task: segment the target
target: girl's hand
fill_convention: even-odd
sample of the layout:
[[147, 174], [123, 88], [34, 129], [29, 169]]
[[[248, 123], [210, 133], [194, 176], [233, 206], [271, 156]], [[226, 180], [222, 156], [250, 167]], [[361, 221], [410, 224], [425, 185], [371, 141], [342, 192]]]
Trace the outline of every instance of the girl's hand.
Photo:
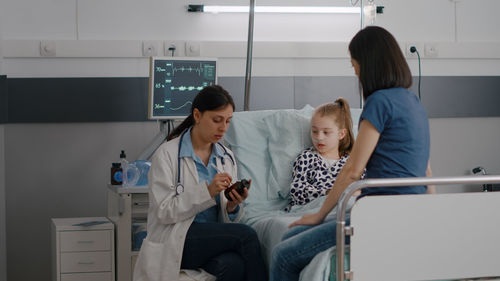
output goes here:
[[245, 192], [241, 195], [234, 189], [229, 193], [229, 197], [233, 200], [231, 201], [229, 201], [228, 199], [226, 209], [228, 213], [230, 213], [234, 212], [238, 205], [244, 201], [248, 196], [248, 190], [245, 186], [244, 191]]
[[317, 213], [313, 213], [311, 214], [306, 214], [301, 218], [298, 220], [289, 225], [290, 228], [297, 225], [315, 225], [319, 224], [323, 222], [324, 218], [323, 216]]
[[216, 173], [212, 181], [208, 186], [208, 190], [212, 198], [213, 198], [222, 191], [226, 189], [226, 188], [230, 186], [232, 179], [230, 175], [226, 173], [218, 173], [217, 175]]

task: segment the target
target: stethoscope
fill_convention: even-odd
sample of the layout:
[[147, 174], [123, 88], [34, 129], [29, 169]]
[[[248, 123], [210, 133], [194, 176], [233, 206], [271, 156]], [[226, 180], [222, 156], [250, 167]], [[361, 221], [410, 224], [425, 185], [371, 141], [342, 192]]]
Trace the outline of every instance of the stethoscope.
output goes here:
[[[178, 148], [177, 175], [176, 194], [178, 195], [184, 192], [184, 187], [181, 182], [180, 178], [181, 172], [181, 160], [180, 153], [183, 140], [184, 136], [189, 130], [186, 130], [181, 134], [180, 139], [179, 145]], [[228, 152], [226, 148], [221, 143], [217, 142], [216, 144], [217, 144], [224, 150], [224, 154], [221, 158], [221, 161], [222, 165], [225, 165], [225, 157], [228, 156], [234, 166], [235, 162], [233, 158]]]

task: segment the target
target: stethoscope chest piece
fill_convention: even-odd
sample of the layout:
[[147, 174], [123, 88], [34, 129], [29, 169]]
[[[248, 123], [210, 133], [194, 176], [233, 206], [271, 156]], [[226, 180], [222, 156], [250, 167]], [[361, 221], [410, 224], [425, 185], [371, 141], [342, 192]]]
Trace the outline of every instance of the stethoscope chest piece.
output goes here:
[[176, 194], [179, 195], [184, 192], [184, 186], [182, 184], [178, 183], [176, 187]]

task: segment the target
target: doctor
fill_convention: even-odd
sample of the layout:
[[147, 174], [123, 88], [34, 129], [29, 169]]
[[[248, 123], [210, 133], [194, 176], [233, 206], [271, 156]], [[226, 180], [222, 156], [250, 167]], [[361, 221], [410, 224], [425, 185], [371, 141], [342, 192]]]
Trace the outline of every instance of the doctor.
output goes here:
[[168, 141], [160, 146], [152, 157], [152, 164], [149, 174], [149, 191], [150, 205], [148, 215], [147, 236], [143, 242], [134, 272], [134, 281], [164, 281], [179, 280], [181, 270], [196, 280], [249, 280], [261, 281], [267, 279], [265, 266], [260, 251], [260, 245], [255, 231], [247, 225], [238, 223], [244, 213], [242, 203], [248, 195], [247, 188], [241, 196], [234, 190], [229, 194], [232, 200], [228, 201], [222, 192], [237, 180], [237, 169], [234, 157], [231, 151], [219, 143], [230, 124], [235, 106], [232, 97], [221, 86], [209, 86], [202, 89], [192, 102], [191, 114], [168, 136]]

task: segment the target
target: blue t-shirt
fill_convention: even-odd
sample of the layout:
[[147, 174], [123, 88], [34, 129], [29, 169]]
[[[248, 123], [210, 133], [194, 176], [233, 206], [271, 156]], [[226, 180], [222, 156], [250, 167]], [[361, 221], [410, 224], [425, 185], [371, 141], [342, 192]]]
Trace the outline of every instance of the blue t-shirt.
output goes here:
[[[375, 91], [367, 98], [360, 119], [369, 121], [381, 135], [375, 149], [366, 166], [366, 178], [389, 178], [412, 177], [425, 177], [430, 150], [430, 138], [428, 117], [424, 108], [417, 96], [409, 90], [401, 88], [394, 88]], [[426, 193], [426, 186], [407, 186], [405, 187], [394, 187], [366, 188], [362, 190], [362, 195], [403, 194]]]

